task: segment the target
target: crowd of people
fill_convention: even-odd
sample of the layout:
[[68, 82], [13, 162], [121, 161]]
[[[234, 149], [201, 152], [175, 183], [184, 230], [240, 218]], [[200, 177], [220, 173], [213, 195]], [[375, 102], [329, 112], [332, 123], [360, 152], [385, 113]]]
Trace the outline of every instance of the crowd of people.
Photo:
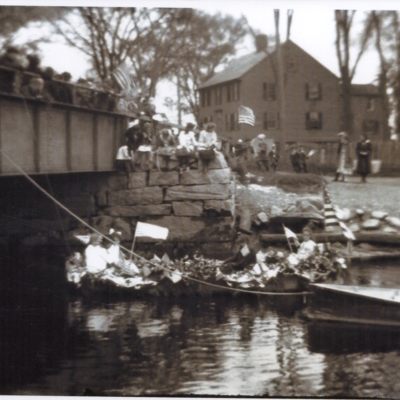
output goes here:
[[[177, 167], [182, 172], [189, 169], [200, 160], [204, 173], [208, 168], [209, 162], [214, 159], [220, 157], [224, 157], [221, 151], [221, 140], [219, 139], [215, 130], [217, 126], [213, 123], [208, 123], [202, 130], [196, 129], [194, 123], [187, 123], [184, 129], [177, 131], [169, 126], [168, 122], [158, 118], [158, 114], [153, 115], [151, 119], [148, 113], [143, 115], [138, 118], [132, 118], [129, 124], [129, 127], [125, 134], [125, 143], [118, 151], [116, 159], [116, 169], [128, 172], [136, 170], [148, 170], [155, 169], [166, 171]], [[177, 160], [177, 165], [171, 167], [170, 162], [171, 158]]]
[[72, 83], [72, 75], [68, 72], [57, 74], [52, 67], [42, 67], [40, 57], [36, 54], [26, 54], [16, 47], [12, 46], [8, 46], [2, 56], [0, 56], [0, 92], [11, 94], [21, 95], [26, 98], [42, 100], [48, 102], [56, 102], [103, 110], [112, 112], [113, 111], [126, 112], [126, 92], [119, 95], [114, 91], [111, 79], [104, 83], [97, 83], [92, 79], [79, 78], [76, 83]]

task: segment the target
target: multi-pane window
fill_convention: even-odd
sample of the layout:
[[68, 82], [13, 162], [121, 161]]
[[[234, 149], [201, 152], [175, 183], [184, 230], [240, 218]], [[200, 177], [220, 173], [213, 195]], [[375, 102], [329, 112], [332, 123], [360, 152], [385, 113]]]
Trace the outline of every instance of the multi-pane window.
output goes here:
[[207, 90], [205, 94], [206, 94], [206, 106], [210, 106], [211, 104], [211, 91], [209, 90]]
[[322, 113], [318, 112], [308, 112], [310, 113], [306, 113], [306, 129], [311, 130], [321, 130], [322, 128]]
[[320, 83], [312, 82], [310, 83], [306, 83], [305, 88], [305, 98], [308, 100], [322, 100], [322, 86]]
[[211, 103], [211, 91], [206, 89], [207, 90], [202, 90], [200, 93], [200, 98], [201, 106], [204, 107], [210, 107]]
[[279, 113], [275, 112], [266, 112], [265, 111], [264, 116], [263, 126], [265, 130], [274, 130], [279, 129]]
[[363, 123], [363, 132], [369, 135], [370, 134], [378, 134], [379, 132], [379, 121], [375, 120], [364, 120]]
[[222, 103], [222, 88], [223, 87], [219, 86], [215, 88], [215, 105], [221, 105]]
[[375, 99], [373, 98], [367, 98], [367, 111], [374, 111], [375, 107]]
[[227, 101], [229, 102], [234, 101], [238, 101], [240, 98], [240, 86], [239, 82], [234, 82], [227, 85]]
[[275, 83], [271, 83], [265, 82], [263, 84], [263, 99], [266, 100], [276, 100], [276, 90]]
[[235, 131], [239, 130], [238, 117], [238, 113], [236, 112], [234, 113], [226, 114], [225, 117], [225, 130], [228, 132]]
[[203, 108], [211, 105], [211, 94], [210, 90], [203, 90], [202, 92], [201, 90], [200, 97], [201, 105]]

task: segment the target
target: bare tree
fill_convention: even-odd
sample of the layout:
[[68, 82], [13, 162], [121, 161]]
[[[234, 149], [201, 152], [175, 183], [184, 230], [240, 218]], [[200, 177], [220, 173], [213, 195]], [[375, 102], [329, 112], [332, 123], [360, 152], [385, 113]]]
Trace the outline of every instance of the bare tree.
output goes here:
[[100, 8], [82, 7], [72, 9], [72, 11], [66, 15], [61, 15], [58, 21], [50, 21], [54, 28], [55, 32], [63, 37], [67, 44], [80, 50], [89, 57], [93, 67], [100, 79], [104, 81], [110, 76], [111, 72], [127, 59], [132, 43], [139, 39], [135, 24], [136, 20], [140, 18], [135, 8]]
[[388, 78], [389, 64], [385, 55], [383, 45], [384, 45], [382, 31], [384, 28], [384, 23], [387, 13], [383, 12], [371, 11], [368, 16], [366, 22], [367, 28], [372, 22], [372, 27], [375, 38], [375, 47], [378, 53], [380, 62], [379, 83], [379, 93], [383, 101], [383, 113], [381, 121], [380, 121], [383, 127], [384, 137], [389, 138], [389, 121], [390, 111], [388, 93]]
[[351, 36], [351, 30], [353, 26], [354, 18], [356, 11], [342, 10], [335, 10], [336, 32], [336, 49], [340, 73], [341, 77], [342, 95], [343, 129], [351, 135], [353, 132], [353, 118], [351, 104], [351, 84], [353, 79], [359, 62], [368, 45], [368, 42], [371, 36], [372, 22], [370, 19], [362, 35], [358, 52], [355, 60], [353, 66], [351, 66], [350, 55], [352, 37]]

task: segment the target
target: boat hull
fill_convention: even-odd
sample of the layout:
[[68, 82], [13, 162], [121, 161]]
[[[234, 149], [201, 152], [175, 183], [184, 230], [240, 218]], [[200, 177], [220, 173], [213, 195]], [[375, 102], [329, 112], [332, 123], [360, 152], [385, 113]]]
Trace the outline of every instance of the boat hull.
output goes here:
[[336, 322], [344, 324], [352, 324], [376, 326], [396, 326], [400, 327], [400, 290], [397, 289], [373, 288], [357, 286], [335, 285], [322, 284], [322, 285], [311, 284], [310, 289], [313, 294], [309, 299], [308, 306], [304, 311], [304, 314], [307, 319], [315, 321]]

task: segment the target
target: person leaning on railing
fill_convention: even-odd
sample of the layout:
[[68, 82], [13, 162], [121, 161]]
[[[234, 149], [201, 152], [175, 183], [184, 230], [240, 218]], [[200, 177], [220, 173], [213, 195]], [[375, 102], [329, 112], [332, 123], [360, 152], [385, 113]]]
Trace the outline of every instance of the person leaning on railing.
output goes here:
[[37, 76], [33, 76], [30, 80], [28, 85], [22, 87], [21, 91], [21, 95], [26, 98], [31, 99], [42, 100], [48, 102], [54, 101], [51, 95], [45, 90], [44, 85], [44, 81], [41, 77]]

